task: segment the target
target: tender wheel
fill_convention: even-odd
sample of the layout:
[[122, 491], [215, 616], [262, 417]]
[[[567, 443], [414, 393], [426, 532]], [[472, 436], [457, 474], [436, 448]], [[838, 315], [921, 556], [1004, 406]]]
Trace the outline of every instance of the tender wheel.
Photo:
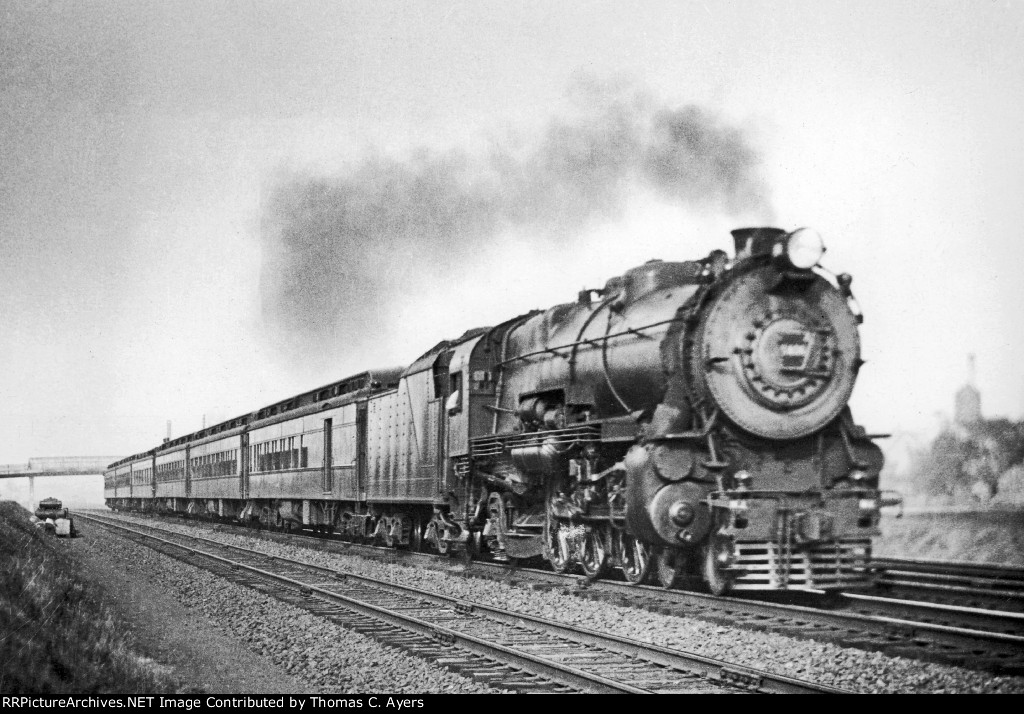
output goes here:
[[596, 526], [589, 529], [584, 538], [580, 562], [581, 567], [586, 576], [593, 579], [601, 577], [607, 572], [609, 561], [609, 556], [606, 535], [602, 528]]
[[389, 519], [385, 516], [380, 516], [370, 537], [370, 542], [374, 545], [385, 545], [388, 537], [388, 528], [387, 528]]
[[716, 596], [720, 596], [726, 593], [731, 589], [734, 576], [727, 570], [732, 560], [732, 544], [730, 540], [720, 537], [712, 537], [704, 548], [703, 569], [703, 578], [710, 592]]
[[433, 520], [428, 523], [424, 536], [430, 550], [434, 550], [439, 554], [443, 555], [447, 554], [448, 548], [448, 542], [442, 539], [440, 530], [437, 526], [437, 522]]
[[669, 589], [677, 586], [685, 561], [685, 556], [681, 551], [671, 548], [661, 548], [655, 557], [654, 570], [658, 582], [662, 587]]
[[652, 565], [652, 554], [649, 546], [632, 536], [624, 532], [618, 532], [615, 537], [618, 545], [617, 552], [617, 558], [626, 580], [631, 584], [637, 585], [647, 581]]

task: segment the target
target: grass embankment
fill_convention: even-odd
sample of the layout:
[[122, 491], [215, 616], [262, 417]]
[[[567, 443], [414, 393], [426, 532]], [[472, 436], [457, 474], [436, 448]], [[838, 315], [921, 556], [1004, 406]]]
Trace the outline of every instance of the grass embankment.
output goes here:
[[68, 542], [36, 528], [29, 520], [29, 513], [13, 502], [0, 502], [0, 690], [5, 694], [88, 694], [130, 692], [174, 692], [174, 682], [133, 653], [109, 606], [105, 604], [103, 589], [78, 567]]
[[898, 520], [890, 514], [884, 515], [881, 523], [882, 537], [876, 542], [874, 553], [881, 557], [913, 558], [991, 563], [1024, 567], [1024, 510], [990, 509], [969, 512], [908, 513]]

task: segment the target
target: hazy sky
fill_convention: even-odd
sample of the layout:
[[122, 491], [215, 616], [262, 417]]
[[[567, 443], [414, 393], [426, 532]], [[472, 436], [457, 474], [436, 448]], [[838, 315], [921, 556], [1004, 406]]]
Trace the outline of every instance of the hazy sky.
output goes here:
[[[849, 273], [866, 316], [862, 337], [866, 359], [854, 398], [855, 415], [872, 431], [933, 428], [966, 377], [966, 355], [975, 353], [985, 414], [1024, 417], [1024, 199], [1024, 1], [1007, 2], [464, 2], [8, 2], [0, 12], [0, 464], [46, 455], [133, 453], [158, 443], [171, 419], [175, 435], [223, 419], [370, 366], [407, 363], [444, 337], [566, 300], [649, 258], [692, 259], [732, 244], [727, 230], [770, 219], [779, 227], [815, 226], [827, 239], [826, 268]], [[378, 241], [359, 268], [381, 275], [380, 291], [346, 277], [362, 337], [342, 318], [328, 322], [322, 345], [298, 343], [267, 299], [276, 274], [268, 248], [268, 211], [283, 185], [356, 186], [379, 165], [399, 172], [456, 166], [441, 185], [461, 185], [496, 152], [527, 157], [512, 168], [534, 167], [554, 127], [593, 127], [591, 96], [636, 99], [649, 111], [692, 109], [754, 150], [768, 198], [757, 206], [683, 204], [625, 180], [609, 210], [543, 225], [540, 241], [526, 220], [488, 225], [477, 242], [461, 240], [445, 258]], [[319, 310], [347, 310], [312, 298]], [[458, 224], [462, 238], [477, 224]]]

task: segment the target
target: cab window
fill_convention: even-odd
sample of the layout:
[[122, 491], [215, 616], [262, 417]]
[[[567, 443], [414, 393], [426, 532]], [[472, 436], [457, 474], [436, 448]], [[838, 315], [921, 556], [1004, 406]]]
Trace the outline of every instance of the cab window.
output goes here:
[[462, 393], [463, 389], [461, 372], [450, 374], [450, 393], [446, 402], [446, 410], [449, 416], [457, 414], [462, 411]]

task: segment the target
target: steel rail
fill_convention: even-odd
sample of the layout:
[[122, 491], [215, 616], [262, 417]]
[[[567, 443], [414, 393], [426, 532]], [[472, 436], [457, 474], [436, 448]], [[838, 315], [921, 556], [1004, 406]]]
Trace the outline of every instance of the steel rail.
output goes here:
[[[912, 629], [916, 632], [930, 632], [962, 636], [975, 640], [991, 640], [1024, 647], [1024, 636], [945, 625], [923, 621], [852, 612], [837, 611], [803, 605], [786, 604], [726, 596], [719, 596], [683, 590], [666, 590], [657, 586], [629, 584], [604, 580], [590, 582], [584, 576], [548, 574], [543, 571], [535, 571], [563, 579], [572, 579], [584, 584], [584, 589], [597, 587], [626, 595], [642, 592], [646, 595], [691, 601], [711, 608], [726, 605], [776, 616], [805, 619], [809, 618], [826, 619], [833, 623], [842, 622], [853, 626], [869, 624], [893, 625]], [[973, 611], [994, 619], [1004, 619], [1004, 611], [983, 610], [975, 608], [957, 608], [925, 602], [878, 598], [890, 605], [904, 605], [925, 611], [939, 612], [944, 611], [965, 613]], [[1007, 613], [1011, 620], [1019, 621], [1017, 613]], [[841, 597], [849, 597], [846, 592]]]
[[924, 573], [950, 573], [956, 575], [990, 573], [989, 577], [998, 578], [1009, 576], [1010, 579], [1020, 581], [1024, 585], [1024, 567], [992, 563], [974, 563], [962, 561], [948, 561], [923, 559], [875, 558], [871, 561], [883, 569], [905, 570]]
[[916, 593], [921, 593], [923, 598], [942, 599], [953, 601], [965, 601], [972, 604], [987, 603], [1011, 607], [1019, 610], [1024, 608], [1024, 568], [991, 563], [973, 563], [949, 561], [876, 558], [872, 564], [877, 573], [876, 583], [880, 590], [898, 591], [905, 597], [914, 597]]
[[[474, 567], [493, 568], [499, 572], [528, 573], [531, 578], [543, 579], [553, 583], [572, 583], [579, 589], [600, 589], [628, 596], [640, 593], [650, 596], [694, 603], [712, 608], [727, 605], [742, 609], [753, 610], [761, 614], [789, 617], [809, 618], [827, 618], [831, 621], [846, 620], [851, 625], [872, 623], [912, 628], [916, 631], [928, 631], [961, 635], [977, 639], [990, 639], [1024, 646], [1024, 636], [1011, 635], [985, 630], [975, 630], [941, 625], [914, 620], [836, 611], [802, 605], [786, 604], [726, 596], [719, 596], [683, 590], [671, 590], [649, 585], [636, 585], [607, 580], [591, 581], [584, 576], [565, 574], [523, 568], [510, 570], [507, 566], [473, 563]], [[1004, 611], [995, 611], [884, 598], [877, 598], [888, 604], [900, 604], [935, 612], [971, 613], [1003, 619]], [[1017, 613], [1006, 613], [1011, 620], [1024, 622]], [[855, 596], [859, 599], [868, 600], [869, 596]]]
[[[591, 582], [585, 577], [522, 569], [505, 575], [506, 581], [524, 576], [532, 580], [547, 580], [554, 585], [575, 584], [569, 591], [579, 596], [605, 598], [614, 594], [613, 602], [665, 614], [700, 618], [741, 628], [747, 627], [807, 638], [832, 640], [843, 646], [891, 652], [897, 655], [933, 661], [947, 662], [975, 669], [1012, 674], [1024, 674], [1024, 637], [1018, 634], [929, 622], [919, 618], [937, 617], [942, 613], [959, 618], [972, 614], [975, 621], [986, 620], [986, 626], [999, 627], [1004, 622], [1019, 633], [1021, 624], [1017, 614], [997, 611], [939, 606], [928, 602], [888, 600], [875, 606], [902, 610], [903, 617], [853, 611], [854, 605], [848, 602], [846, 610], [832, 610], [825, 608], [712, 595], [682, 590], [666, 590], [656, 586], [636, 585], [604, 580]], [[498, 572], [506, 568], [486, 565]], [[473, 563], [478, 570], [482, 564]]]
[[[555, 665], [538, 657], [497, 644], [410, 616], [402, 614], [278, 574], [131, 528], [95, 517], [86, 517], [105, 526], [116, 528], [220, 563], [234, 569], [242, 569], [268, 579], [288, 584], [303, 593], [315, 593], [326, 599], [339, 602], [356, 611], [410, 631], [440, 639], [477, 653], [507, 661], [532, 673], [568, 683], [591, 693], [649, 693], [645, 690], [587, 673], [567, 665]], [[182, 537], [197, 540], [207, 540], [198, 537], [174, 533]], [[275, 558], [260, 553], [260, 557]], [[222, 543], [219, 547], [232, 548]]]
[[860, 601], [884, 605], [907, 606], [938, 612], [943, 612], [980, 618], [988, 618], [1010, 622], [1018, 622], [1024, 625], [1024, 613], [1009, 611], [988, 609], [944, 603], [935, 603], [850, 592], [841, 594], [842, 598], [853, 601]]
[[878, 585], [910, 590], [927, 591], [933, 591], [970, 596], [979, 596], [999, 600], [1024, 600], [1024, 592], [1013, 590], [983, 588], [937, 582], [925, 582], [920, 580], [883, 577], [876, 581]]
[[[1024, 640], [1016, 617], [1009, 618], [1003, 632], [931, 622], [939, 616], [984, 623], [986, 628], [1001, 619], [1006, 610], [955, 610], [950, 607], [922, 601], [892, 599], [875, 607], [891, 607], [902, 612], [900, 617], [852, 611], [857, 606], [848, 602], [846, 612], [828, 609], [836, 600], [823, 608], [709, 594], [677, 589], [668, 590], [655, 586], [629, 584], [605, 579], [592, 581], [584, 576], [530, 568], [519, 568], [482, 561], [454, 562], [450, 557], [404, 551], [337, 540], [306, 538], [308, 542], [329, 551], [374, 557], [400, 558], [414, 564], [429, 563], [449, 570], [453, 567], [508, 581], [525, 578], [563, 588], [576, 596], [610, 599], [617, 603], [647, 610], [797, 636], [836, 641], [840, 645], [872, 650], [893, 651], [897, 654], [927, 660], [947, 662], [985, 671], [1024, 673]], [[294, 543], [295, 538], [278, 533], [256, 531], [262, 537], [280, 542]], [[252, 534], [248, 529], [227, 526], [235, 532]], [[982, 656], [978, 647], [992, 647]]]
[[[172, 532], [177, 536], [263, 559], [320, 573], [329, 578], [366, 584], [376, 589], [422, 600], [468, 614], [478, 614], [507, 625], [535, 628], [584, 645], [609, 651], [637, 660], [641, 660], [691, 676], [696, 675], [716, 684], [752, 689], [764, 693], [851, 693], [846, 690], [796, 679], [703, 656], [575, 626], [566, 625], [548, 619], [458, 599], [411, 587], [366, 576], [348, 573], [194, 535]], [[648, 693], [652, 691], [581, 670], [561, 663], [555, 665], [549, 660], [487, 641], [435, 623], [400, 614], [259, 568], [250, 566], [100, 518], [87, 516], [90, 520], [124, 530], [220, 561], [233, 567], [241, 567], [332, 599], [340, 599], [366, 613], [425, 634], [441, 633], [459, 645], [494, 657], [496, 651], [515, 661], [516, 666], [523, 666], [517, 659], [524, 658], [539, 670], [532, 673], [553, 678], [563, 677], [568, 672], [572, 684], [591, 691]], [[145, 526], [169, 534], [165, 529]]]

